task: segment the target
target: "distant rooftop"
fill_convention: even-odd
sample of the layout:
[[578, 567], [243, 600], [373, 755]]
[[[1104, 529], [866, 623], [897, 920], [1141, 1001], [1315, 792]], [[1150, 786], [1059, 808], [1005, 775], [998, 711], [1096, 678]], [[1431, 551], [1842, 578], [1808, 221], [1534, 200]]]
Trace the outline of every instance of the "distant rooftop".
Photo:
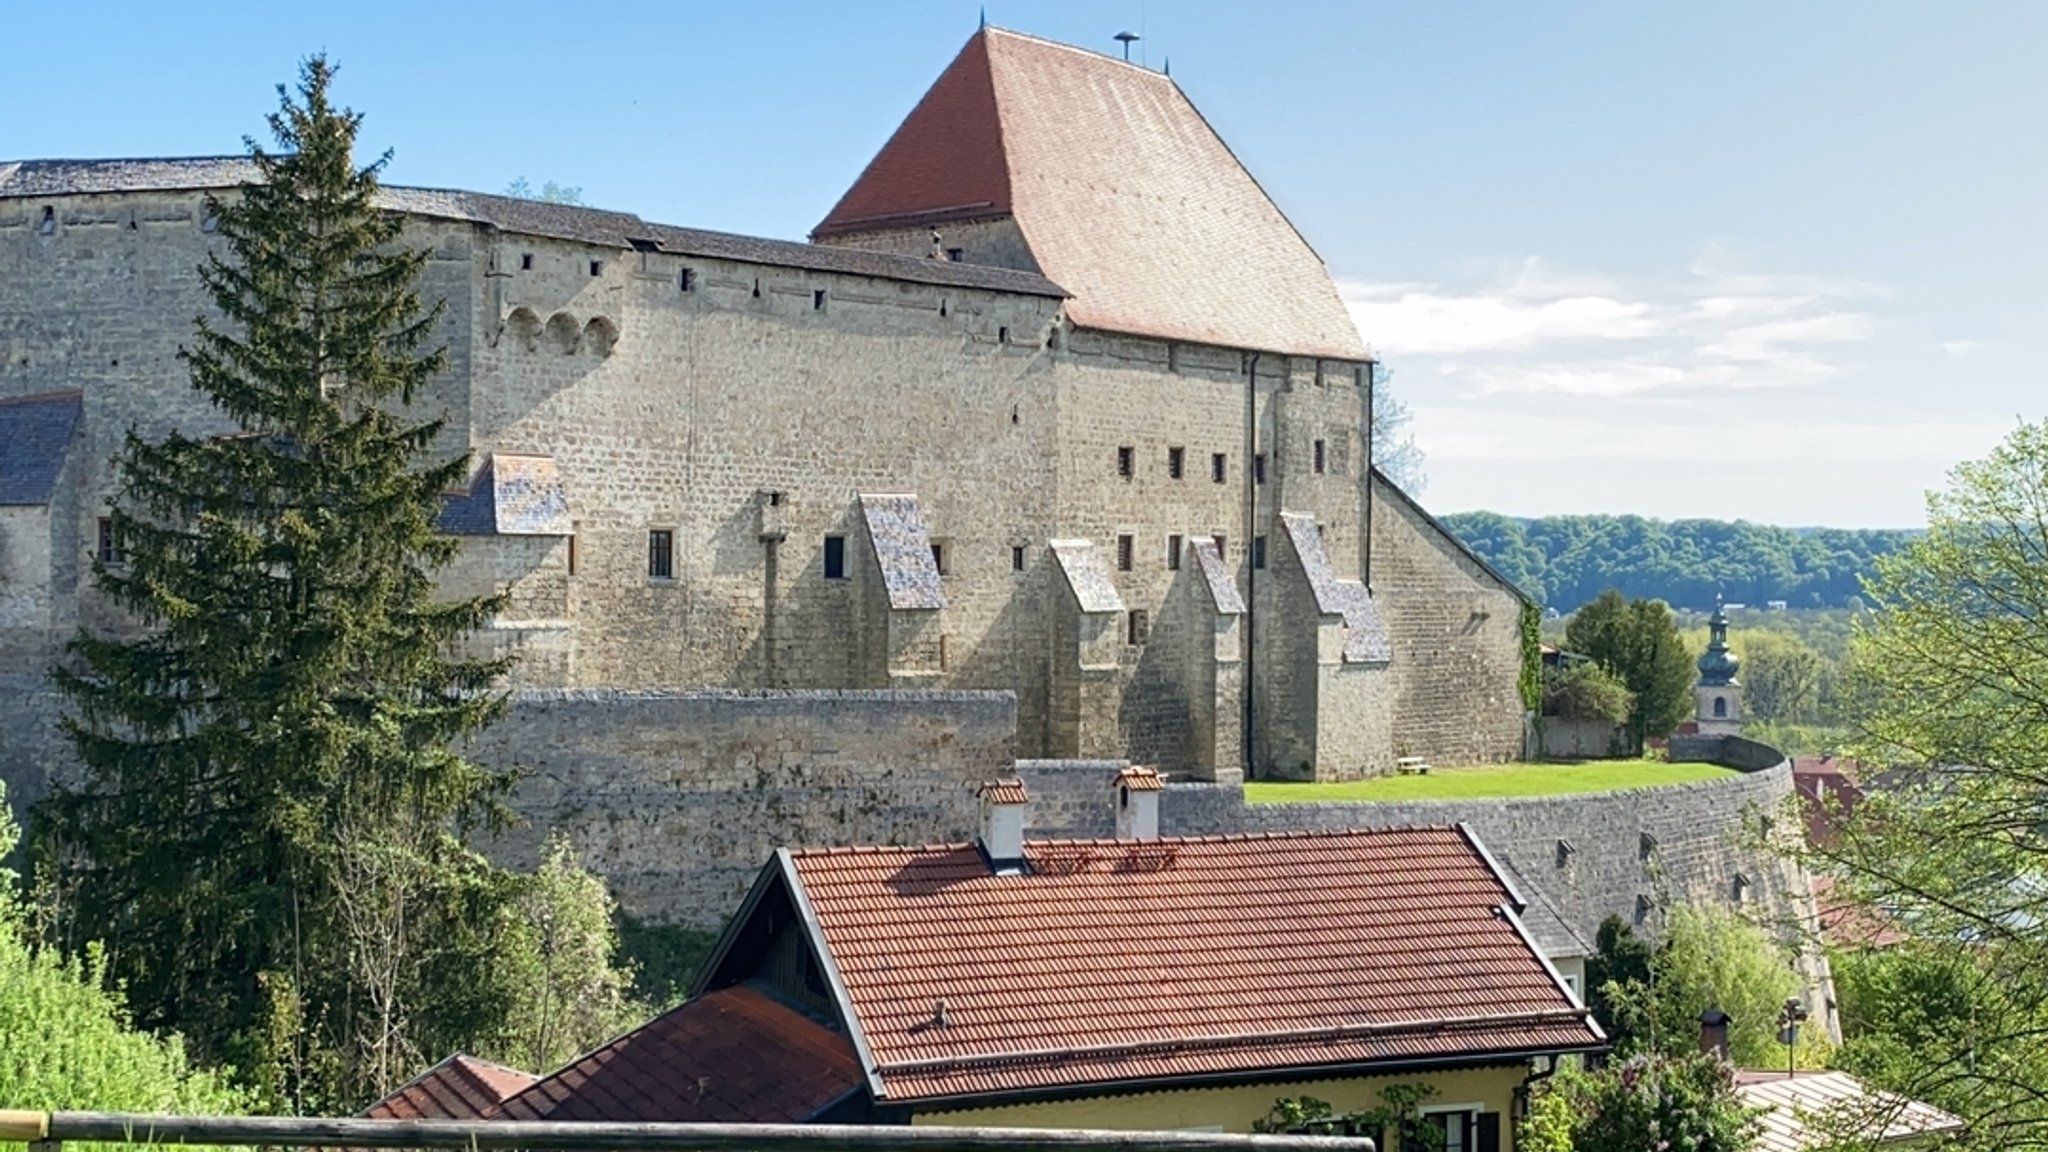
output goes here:
[[[465, 191], [382, 186], [381, 204], [412, 215], [472, 222], [508, 232], [621, 248], [635, 248], [700, 257], [937, 285], [1063, 298], [1066, 290], [1041, 275], [1010, 269], [729, 234], [653, 223], [629, 213]], [[257, 179], [256, 166], [245, 156], [169, 158], [0, 161], [0, 201], [83, 195], [144, 192], [225, 191]]]

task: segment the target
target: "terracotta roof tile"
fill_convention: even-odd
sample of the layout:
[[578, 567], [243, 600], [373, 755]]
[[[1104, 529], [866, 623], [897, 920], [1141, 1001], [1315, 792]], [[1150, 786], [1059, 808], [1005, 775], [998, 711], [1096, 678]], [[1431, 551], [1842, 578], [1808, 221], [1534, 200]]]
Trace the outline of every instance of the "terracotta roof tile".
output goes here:
[[791, 857], [890, 1101], [915, 1100], [1184, 1076], [1592, 1047], [1603, 1041], [1500, 907], [1512, 898], [1474, 843], [1458, 828], [1406, 829], [1195, 839], [1031, 842], [1025, 875], [995, 876], [973, 846], [798, 852]]
[[993, 804], [1012, 805], [1029, 803], [1029, 796], [1025, 785], [1020, 779], [1006, 778], [983, 783], [977, 790], [977, 795]]
[[709, 992], [680, 1006], [578, 1060], [506, 1101], [491, 1118], [564, 1121], [764, 1123], [805, 1121], [864, 1082], [848, 1039], [751, 987], [740, 985]]
[[817, 239], [946, 220], [1013, 215], [1041, 272], [1071, 292], [1069, 315], [1082, 326], [1225, 346], [1354, 359], [1368, 355], [1320, 259], [1170, 77], [1110, 57], [999, 28], [977, 32], [812, 235]]
[[439, 1063], [364, 1111], [363, 1115], [370, 1119], [410, 1120], [417, 1119], [474, 1119], [484, 1116], [511, 1097], [536, 1083], [539, 1078], [530, 1073], [458, 1053]]
[[1115, 783], [1134, 791], [1164, 791], [1164, 783], [1156, 769], [1148, 766], [1133, 765], [1120, 770], [1115, 779]]

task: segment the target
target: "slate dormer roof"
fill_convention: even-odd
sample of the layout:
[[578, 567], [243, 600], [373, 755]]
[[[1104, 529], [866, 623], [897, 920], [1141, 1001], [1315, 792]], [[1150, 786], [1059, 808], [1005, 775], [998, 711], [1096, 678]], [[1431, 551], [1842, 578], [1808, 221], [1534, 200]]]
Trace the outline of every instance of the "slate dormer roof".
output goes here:
[[0, 505], [45, 505], [51, 502], [81, 415], [82, 392], [70, 391], [0, 401]]
[[1362, 582], [1338, 578], [1323, 546], [1321, 532], [1311, 515], [1300, 513], [1282, 513], [1281, 521], [1322, 614], [1342, 616], [1346, 628], [1343, 658], [1347, 663], [1386, 663], [1392, 659], [1391, 642], [1376, 604]]
[[891, 610], [934, 610], [946, 607], [942, 581], [918, 497], [906, 494], [861, 494], [859, 504]]
[[1236, 348], [1362, 361], [1370, 356], [1319, 257], [1170, 77], [1105, 55], [998, 28], [984, 28], [967, 44], [811, 235], [821, 243], [861, 233], [938, 226], [961, 220], [1013, 218], [1039, 270], [1071, 292], [1068, 316], [1083, 327]]
[[445, 496], [440, 521], [441, 530], [454, 535], [536, 535], [565, 536], [573, 533], [565, 492], [556, 461], [552, 456], [493, 453], [487, 455], [468, 491]]

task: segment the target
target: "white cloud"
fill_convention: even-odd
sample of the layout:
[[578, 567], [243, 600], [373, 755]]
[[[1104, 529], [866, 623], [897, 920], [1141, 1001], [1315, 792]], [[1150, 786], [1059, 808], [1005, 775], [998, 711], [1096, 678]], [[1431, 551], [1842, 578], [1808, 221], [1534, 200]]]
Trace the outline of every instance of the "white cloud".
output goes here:
[[1341, 282], [1339, 288], [1363, 336], [1395, 367], [1418, 369], [1442, 379], [1464, 401], [1498, 396], [1648, 398], [1723, 388], [1747, 390], [1812, 386], [1854, 369], [1853, 347], [1873, 339], [1877, 325], [1855, 302], [1882, 292], [1873, 286], [1806, 276], [1724, 271], [1725, 258], [1710, 250], [1684, 272], [1656, 282], [1631, 282], [1607, 276], [1559, 274], [1534, 258], [1499, 267], [1471, 284]]

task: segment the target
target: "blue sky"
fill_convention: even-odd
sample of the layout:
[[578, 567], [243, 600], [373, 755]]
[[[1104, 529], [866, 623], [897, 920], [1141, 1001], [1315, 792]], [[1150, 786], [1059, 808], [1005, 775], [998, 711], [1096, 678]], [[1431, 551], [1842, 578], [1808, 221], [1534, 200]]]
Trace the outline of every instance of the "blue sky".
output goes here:
[[[1984, 454], [2018, 420], [2048, 415], [2048, 108], [2048, 3], [1755, 3], [1083, 3], [999, 1], [986, 5], [990, 22], [1109, 51], [1122, 27], [1145, 34], [1133, 54], [1172, 73], [1324, 257], [1415, 416], [1432, 509], [1740, 517], [1776, 523], [1887, 526], [1919, 523], [1922, 494], [1959, 460]], [[19, 20], [0, 83], [0, 158], [237, 152], [302, 54], [323, 48], [341, 64], [340, 97], [368, 115], [365, 143], [395, 149], [392, 182], [498, 190], [517, 176], [581, 186], [588, 201], [676, 224], [801, 238], [975, 29], [980, 3], [545, 4], [506, 0], [494, 4], [92, 5], [89, 19], [54, 9]]]

